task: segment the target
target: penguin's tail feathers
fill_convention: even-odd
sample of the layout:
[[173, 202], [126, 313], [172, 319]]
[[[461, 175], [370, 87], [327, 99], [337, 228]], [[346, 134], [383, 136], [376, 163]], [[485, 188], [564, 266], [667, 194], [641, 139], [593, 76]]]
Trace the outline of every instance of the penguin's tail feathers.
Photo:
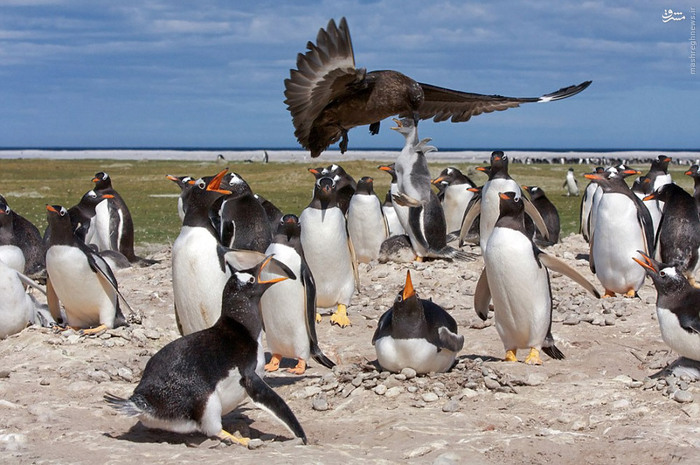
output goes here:
[[553, 344], [547, 347], [542, 347], [542, 351], [550, 357], [554, 359], [560, 360], [565, 359], [565, 355]]
[[104, 399], [109, 405], [120, 413], [129, 417], [135, 417], [147, 413], [147, 405], [145, 402], [139, 402], [139, 399], [134, 398], [126, 399], [106, 392]]
[[454, 248], [450, 246], [446, 246], [438, 251], [433, 252], [429, 252], [428, 256], [432, 258], [441, 258], [454, 260], [473, 261], [479, 256], [473, 253], [464, 251]]
[[311, 355], [314, 360], [329, 369], [332, 369], [336, 364], [332, 361], [322, 352], [320, 348], [316, 345], [313, 349], [312, 347]]

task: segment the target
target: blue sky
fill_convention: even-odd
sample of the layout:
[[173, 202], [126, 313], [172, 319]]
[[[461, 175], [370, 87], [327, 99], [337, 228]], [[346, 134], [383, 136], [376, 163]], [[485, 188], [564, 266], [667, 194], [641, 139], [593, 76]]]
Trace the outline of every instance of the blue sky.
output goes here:
[[[590, 79], [594, 82], [585, 92], [566, 100], [544, 104], [528, 104], [516, 109], [479, 116], [464, 124], [421, 122], [420, 136], [431, 137], [438, 148], [639, 148], [700, 149], [700, 77], [691, 74], [691, 8], [694, 0], [659, 2], [537, 1], [503, 2], [397, 0], [274, 1], [62, 0], [1, 0], [0, 11], [0, 147], [298, 147], [289, 114], [283, 102], [284, 80], [305, 46], [331, 18], [348, 17], [358, 67], [398, 70], [422, 82], [473, 92], [514, 96], [537, 96]], [[384, 121], [379, 136], [370, 136], [365, 126], [350, 131], [350, 147], [400, 148], [403, 141]], [[665, 9], [683, 13], [685, 20], [662, 21]]]

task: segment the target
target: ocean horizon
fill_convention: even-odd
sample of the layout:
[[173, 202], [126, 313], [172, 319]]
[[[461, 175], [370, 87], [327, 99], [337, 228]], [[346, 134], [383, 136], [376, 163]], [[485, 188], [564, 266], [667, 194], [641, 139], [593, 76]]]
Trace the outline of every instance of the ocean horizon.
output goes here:
[[[81, 147], [69, 148], [48, 148], [0, 148], [0, 159], [43, 159], [66, 160], [97, 159], [128, 160], [158, 160], [213, 161], [222, 160], [236, 162], [299, 162], [322, 161], [366, 160], [379, 161], [394, 160], [401, 149], [365, 148], [349, 150], [343, 155], [337, 150], [328, 150], [316, 159], [312, 159], [307, 151], [296, 148], [189, 148], [99, 148]], [[528, 163], [544, 162], [555, 163], [598, 163], [605, 160], [646, 161], [655, 158], [660, 154], [670, 155], [674, 160], [685, 164], [700, 163], [700, 150], [678, 149], [526, 149], [504, 149], [512, 161]], [[434, 162], [480, 163], [489, 160], [493, 149], [462, 149], [448, 148], [428, 153], [428, 160]]]

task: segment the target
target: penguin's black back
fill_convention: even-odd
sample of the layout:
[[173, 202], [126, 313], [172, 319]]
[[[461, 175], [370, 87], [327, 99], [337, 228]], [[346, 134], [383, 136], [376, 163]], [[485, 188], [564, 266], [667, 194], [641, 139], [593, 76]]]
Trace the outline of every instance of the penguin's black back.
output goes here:
[[695, 208], [695, 201], [691, 195], [675, 184], [668, 184], [661, 187], [659, 200], [666, 202], [659, 226], [657, 241], [662, 262], [677, 267], [684, 272], [693, 269], [698, 260], [698, 247], [700, 247], [700, 223]]

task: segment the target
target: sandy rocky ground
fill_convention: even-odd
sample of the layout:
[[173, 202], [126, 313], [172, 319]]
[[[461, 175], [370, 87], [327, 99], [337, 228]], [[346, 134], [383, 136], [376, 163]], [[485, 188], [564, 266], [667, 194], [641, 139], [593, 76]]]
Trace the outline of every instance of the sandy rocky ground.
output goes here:
[[[567, 358], [561, 362], [544, 357], [544, 366], [534, 367], [500, 361], [504, 350], [490, 319], [484, 323], [475, 315], [471, 300], [482, 262], [375, 263], [361, 266], [361, 292], [354, 297], [348, 312], [354, 326], [344, 329], [330, 326], [327, 316], [317, 328], [322, 349], [339, 364], [332, 372], [312, 361], [303, 377], [280, 372], [267, 376], [266, 381], [287, 401], [306, 431], [310, 444], [305, 446], [266, 413], [246, 403], [224, 418], [224, 427], [255, 439], [250, 449], [197, 435], [182, 435], [150, 430], [110, 409], [101, 398], [107, 392], [130, 396], [149, 357], [177, 336], [173, 312], [169, 246], [159, 246], [139, 251], [161, 263], [147, 268], [133, 268], [116, 272], [121, 288], [136, 311], [130, 326], [87, 337], [70, 330], [60, 334], [45, 328], [30, 327], [0, 343], [0, 462], [23, 464], [66, 463], [231, 463], [371, 463], [494, 464], [498, 463], [567, 464], [590, 463], [700, 463], [700, 384], [686, 377], [669, 375], [665, 368], [677, 358], [661, 340], [655, 313], [655, 291], [649, 281], [640, 291], [640, 299], [597, 300], [563, 276], [552, 277], [555, 310], [553, 332]], [[466, 343], [452, 372], [418, 377], [408, 369], [400, 375], [377, 371], [371, 338], [380, 315], [390, 306], [410, 269], [419, 296], [433, 299], [453, 313]], [[593, 280], [584, 256], [587, 248], [580, 236], [570, 236], [549, 250]]]

